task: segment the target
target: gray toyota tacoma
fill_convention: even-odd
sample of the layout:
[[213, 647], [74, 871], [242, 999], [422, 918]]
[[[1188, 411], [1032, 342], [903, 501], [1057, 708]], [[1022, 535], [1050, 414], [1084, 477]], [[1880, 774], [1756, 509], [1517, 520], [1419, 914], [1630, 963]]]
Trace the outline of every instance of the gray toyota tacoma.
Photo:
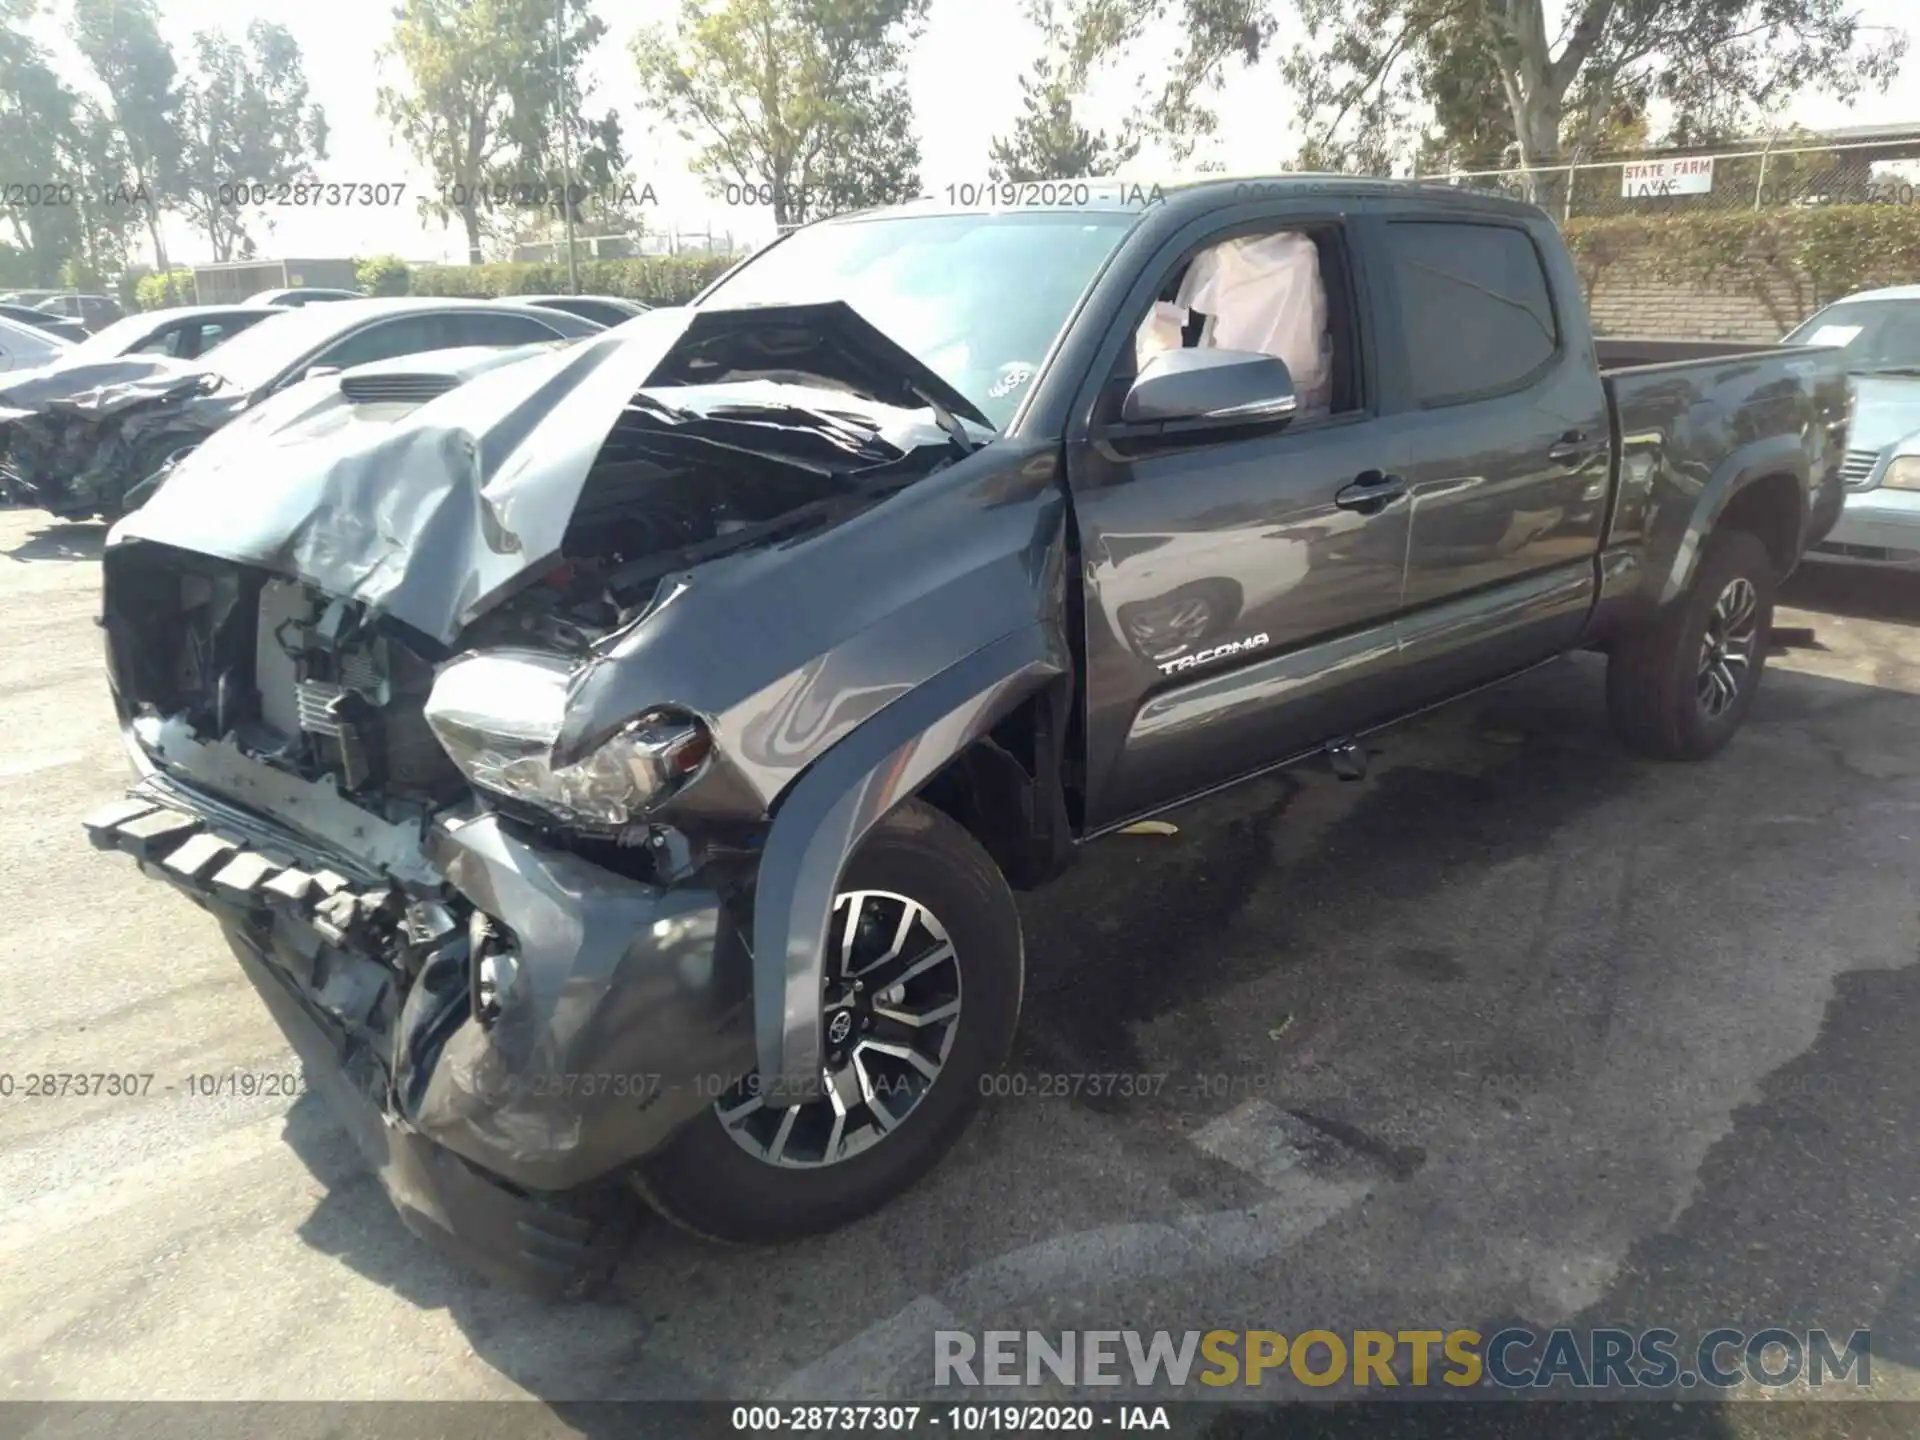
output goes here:
[[617, 1259], [637, 1197], [706, 1235], [772, 1241], [843, 1225], [914, 1183], [957, 1139], [1009, 1047], [1021, 1005], [1024, 949], [1012, 891], [1048, 881], [1094, 837], [1233, 782], [1317, 756], [1356, 776], [1369, 731], [1574, 649], [1606, 651], [1611, 718], [1631, 748], [1674, 760], [1708, 757], [1743, 723], [1764, 668], [1775, 587], [1838, 515], [1849, 401], [1843, 358], [1833, 350], [1594, 342], [1569, 254], [1543, 212], [1504, 198], [1386, 181], [1300, 178], [1086, 194], [1087, 204], [966, 211], [928, 203], [812, 224], [742, 263], [697, 300], [564, 347], [461, 370], [420, 358], [306, 381], [221, 429], [112, 534], [103, 565], [109, 680], [140, 781], [87, 828], [204, 907], [415, 1230], [492, 1274], [552, 1292], [587, 1286]]

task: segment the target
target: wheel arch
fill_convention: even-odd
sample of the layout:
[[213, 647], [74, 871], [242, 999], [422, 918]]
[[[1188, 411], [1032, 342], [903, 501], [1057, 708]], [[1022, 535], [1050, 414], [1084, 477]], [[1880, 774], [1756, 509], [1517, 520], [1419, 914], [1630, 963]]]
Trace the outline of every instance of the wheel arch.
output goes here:
[[1038, 623], [986, 645], [890, 704], [820, 757], [782, 797], [762, 850], [752, 905], [753, 1011], [756, 1058], [763, 1091], [796, 1102], [818, 1094], [821, 1056], [821, 989], [827, 932], [840, 875], [862, 839], [890, 810], [933, 786], [928, 803], [959, 808], [971, 818], [962, 820], [1000, 864], [996, 844], [1020, 866], [1012, 817], [1045, 797], [1041, 786], [1017, 782], [1020, 759], [1006, 744], [1026, 726], [1064, 725], [1072, 661], [1058, 628]]
[[947, 815], [979, 841], [1014, 890], [1029, 890], [1056, 876], [1071, 862], [1077, 830], [1064, 776], [1065, 742], [1071, 711], [1071, 686], [1063, 676], [1033, 689], [996, 724], [941, 767], [915, 792], [918, 798]]
[[1755, 477], [1732, 494], [1717, 518], [1715, 528], [1744, 530], [1754, 534], [1765, 545], [1780, 578], [1788, 574], [1798, 563], [1805, 507], [1801, 485], [1792, 473], [1775, 471]]
[[1798, 561], [1807, 522], [1808, 462], [1797, 435], [1776, 435], [1745, 446], [1730, 454], [1700, 489], [1688, 515], [1670, 541], [1670, 562], [1654, 571], [1661, 579], [1655, 603], [1664, 609], [1691, 589], [1706, 539], [1718, 528], [1739, 528], [1755, 532], [1774, 559], [1777, 572], [1783, 577]]

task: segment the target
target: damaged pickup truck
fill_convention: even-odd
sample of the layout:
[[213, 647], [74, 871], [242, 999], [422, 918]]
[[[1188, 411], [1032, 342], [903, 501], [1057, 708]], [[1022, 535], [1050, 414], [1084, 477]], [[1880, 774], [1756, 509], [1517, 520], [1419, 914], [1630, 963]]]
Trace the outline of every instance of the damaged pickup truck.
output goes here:
[[757, 254], [693, 304], [462, 379], [389, 375], [373, 397], [319, 382], [211, 440], [112, 535], [103, 566], [110, 679], [140, 783], [87, 828], [207, 909], [414, 1229], [492, 1274], [552, 1291], [587, 1284], [616, 1260], [635, 1195], [704, 1234], [770, 1241], [837, 1227], [900, 1193], [953, 1145], [1009, 1048], [1021, 1002], [1024, 952], [1012, 892], [1057, 875], [1085, 841], [1222, 786], [1318, 755], [1358, 776], [1372, 730], [1577, 648], [1608, 652], [1608, 705], [1624, 739], [1650, 756], [1704, 758], [1739, 728], [1762, 676], [1775, 586], [1838, 514], [1849, 387], [1837, 352], [1768, 350], [1602, 371], [1559, 233], [1542, 212], [1504, 199], [1386, 182], [1283, 180], [1176, 188], [1164, 200], [983, 214], [914, 206], [814, 224]]

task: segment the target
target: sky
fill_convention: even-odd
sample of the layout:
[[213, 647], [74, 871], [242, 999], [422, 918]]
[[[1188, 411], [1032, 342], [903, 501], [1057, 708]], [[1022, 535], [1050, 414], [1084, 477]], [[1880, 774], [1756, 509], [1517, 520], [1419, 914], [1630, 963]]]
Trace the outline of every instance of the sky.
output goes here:
[[[284, 24], [302, 47], [312, 98], [324, 106], [331, 130], [328, 159], [316, 166], [316, 179], [343, 182], [408, 182], [406, 199], [386, 209], [286, 210], [270, 234], [252, 227], [263, 257], [308, 258], [395, 253], [412, 262], [464, 259], [464, 242], [459, 230], [419, 218], [412, 201], [427, 181], [374, 112], [381, 75], [372, 57], [391, 28], [392, 0], [162, 0], [164, 29], [178, 56], [189, 55], [194, 31], [217, 27], [239, 36], [252, 19], [262, 18]], [[1040, 33], [1025, 19], [1021, 0], [932, 0], [928, 29], [910, 57], [908, 76], [922, 154], [921, 179], [928, 194], [948, 185], [985, 180], [989, 142], [1010, 129], [1020, 109], [1020, 82], [1040, 50]], [[771, 216], [761, 207], [733, 206], [708, 196], [683, 165], [689, 148], [639, 110], [628, 41], [641, 27], [672, 21], [679, 0], [592, 0], [611, 29], [587, 67], [595, 114], [614, 104], [621, 113], [635, 186], [652, 186], [656, 227], [722, 235], [757, 244], [772, 234]], [[1270, 66], [1231, 79], [1216, 102], [1222, 121], [1217, 142], [1199, 155], [1232, 173], [1272, 172], [1296, 149], [1287, 98]], [[1916, 41], [1901, 77], [1889, 90], [1847, 106], [1816, 94], [1801, 97], [1784, 119], [1812, 128], [1920, 121], [1920, 14], [1910, 0], [1859, 0], [1864, 24], [1910, 28]], [[1124, 60], [1096, 80], [1085, 99], [1083, 121], [1111, 131], [1152, 81], [1152, 52]], [[208, 244], [176, 221], [166, 234], [176, 264], [209, 260]], [[79, 81], [77, 61], [57, 30], [41, 32], [71, 80]], [[1148, 151], [1126, 172], [1150, 179], [1165, 174], [1165, 160]], [[1551, 25], [1560, 2], [1548, 0]]]

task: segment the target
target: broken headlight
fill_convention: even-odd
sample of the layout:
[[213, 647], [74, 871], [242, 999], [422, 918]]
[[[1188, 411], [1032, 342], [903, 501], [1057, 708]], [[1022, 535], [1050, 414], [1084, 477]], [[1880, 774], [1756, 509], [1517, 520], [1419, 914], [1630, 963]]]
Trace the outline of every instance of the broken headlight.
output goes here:
[[698, 773], [712, 747], [708, 733], [695, 718], [663, 710], [644, 713], [576, 763], [554, 768], [549, 751], [561, 730], [572, 670], [558, 657], [528, 650], [475, 653], [454, 661], [440, 672], [425, 707], [425, 717], [452, 762], [478, 787], [532, 805], [568, 822], [613, 828], [632, 823]]

